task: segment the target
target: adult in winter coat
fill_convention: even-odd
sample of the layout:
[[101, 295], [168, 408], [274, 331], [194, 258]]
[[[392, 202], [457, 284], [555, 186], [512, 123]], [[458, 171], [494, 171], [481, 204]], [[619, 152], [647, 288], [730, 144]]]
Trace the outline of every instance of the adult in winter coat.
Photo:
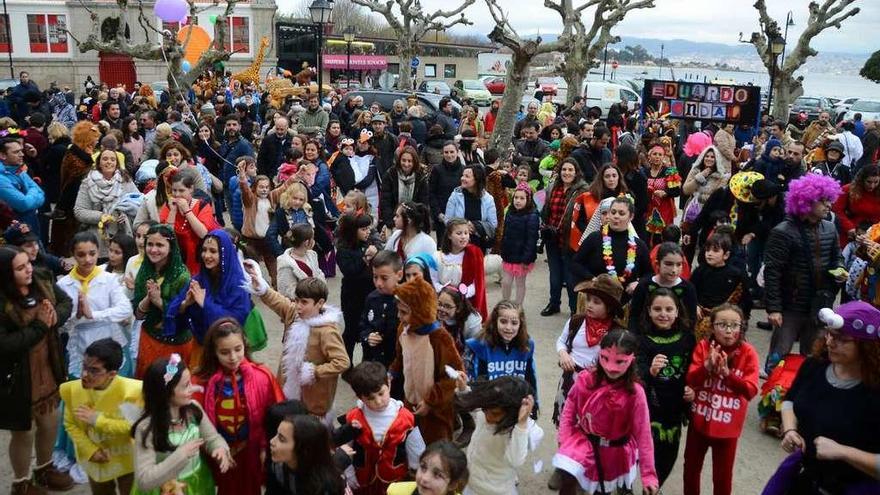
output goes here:
[[446, 207], [453, 190], [460, 185], [463, 168], [463, 164], [459, 157], [458, 149], [455, 143], [451, 141], [443, 143], [442, 152], [442, 160], [439, 164], [432, 167], [429, 178], [429, 208], [438, 239], [443, 239], [445, 230]]
[[[682, 229], [687, 231], [687, 225], [694, 222], [708, 199], [714, 191], [726, 185], [730, 178], [730, 169], [726, 167], [729, 162], [717, 159], [721, 154], [715, 146], [709, 146], [698, 155], [688, 173], [682, 188], [683, 194], [689, 197], [683, 208], [683, 222], [686, 226]], [[688, 259], [693, 259], [694, 244], [687, 244]]]
[[846, 272], [833, 275], [834, 270], [844, 267], [836, 229], [833, 223], [825, 219], [831, 208], [831, 204], [840, 194], [840, 185], [832, 178], [815, 174], [808, 174], [791, 183], [785, 202], [787, 218], [770, 232], [764, 256], [765, 301], [769, 322], [775, 327], [766, 366], [768, 373], [782, 357], [789, 353], [795, 341], [799, 341], [801, 355], [810, 355], [818, 331], [816, 315], [819, 309], [831, 306], [836, 297], [838, 286], [846, 277]]
[[0, 144], [0, 165], [0, 200], [6, 203], [15, 214], [16, 219], [27, 224], [36, 235], [40, 233], [40, 225], [37, 215], [37, 209], [43, 206], [46, 199], [42, 189], [36, 184], [23, 167], [23, 148], [18, 141], [11, 139], [4, 139]]
[[44, 157], [44, 177], [41, 185], [45, 194], [45, 200], [48, 205], [55, 204], [58, 200], [60, 192], [60, 174], [61, 164], [64, 157], [71, 142], [68, 128], [59, 123], [54, 122], [47, 127], [47, 134], [50, 145]]
[[469, 221], [472, 225], [471, 242], [485, 249], [494, 244], [495, 232], [498, 226], [498, 220], [496, 212], [494, 199], [486, 190], [486, 172], [484, 167], [479, 165], [468, 165], [463, 169], [460, 181], [460, 186], [454, 189], [447, 202], [445, 212], [445, 223], [454, 218], [462, 218]]
[[731, 170], [733, 165], [736, 161], [736, 139], [734, 135], [734, 124], [724, 124], [714, 136], [714, 144], [717, 149], [716, 162], [717, 160], [719, 169], [723, 168], [727, 170]]
[[576, 296], [573, 290], [575, 284], [570, 276], [572, 254], [568, 245], [575, 198], [587, 191], [587, 186], [577, 161], [570, 157], [558, 164], [554, 173], [557, 179], [550, 184], [541, 214], [542, 235], [547, 252], [547, 259], [550, 271], [550, 300], [541, 313], [544, 317], [560, 312], [562, 284], [566, 282], [570, 311], [574, 313], [576, 306]]
[[[0, 289], [0, 303], [5, 310], [0, 315], [0, 374], [3, 378], [3, 385], [0, 389], [0, 400], [5, 405], [0, 412], [0, 429], [10, 430], [9, 461], [13, 472], [12, 493], [33, 493], [42, 491], [36, 485], [54, 490], [72, 488], [73, 482], [69, 476], [59, 472], [52, 466], [52, 451], [58, 425], [59, 385], [65, 381], [64, 358], [58, 330], [71, 315], [72, 301], [54, 282], [54, 277], [46, 271], [34, 271], [25, 252], [20, 247], [0, 247], [0, 277], [7, 282]], [[36, 468], [32, 480], [30, 469], [34, 450], [36, 450]], [[35, 425], [37, 435], [31, 431]], [[35, 437], [41, 440], [35, 444]]]
[[428, 177], [423, 171], [416, 149], [410, 146], [406, 146], [400, 152], [395, 161], [395, 166], [387, 172], [382, 180], [379, 211], [381, 218], [381, 225], [388, 229], [394, 229], [393, 217], [398, 205], [404, 202], [409, 201], [429, 205], [430, 203], [428, 191], [429, 190]]
[[849, 241], [855, 240], [860, 225], [868, 224], [872, 225], [880, 222], [880, 168], [876, 165], [867, 165], [859, 170], [853, 182], [843, 186], [842, 193], [835, 202], [832, 208], [838, 221], [841, 246], [845, 246]]
[[[333, 161], [332, 172], [336, 183], [344, 197], [350, 190], [358, 190], [364, 193], [370, 208], [371, 215], [375, 216], [379, 207], [380, 176], [376, 159], [377, 152], [370, 140], [373, 134], [367, 130], [363, 130], [360, 135], [356, 144], [349, 138], [342, 139], [342, 150]], [[346, 148], [354, 145], [354, 153], [344, 152]]]
[[422, 148], [422, 159], [428, 169], [432, 169], [443, 161], [443, 149], [448, 140], [443, 134], [443, 130], [441, 126], [437, 125], [433, 125], [429, 130]]
[[107, 256], [107, 239], [117, 234], [131, 234], [132, 230], [131, 222], [134, 215], [129, 216], [120, 206], [120, 199], [129, 194], [140, 194], [132, 179], [119, 170], [118, 156], [115, 151], [105, 150], [98, 155], [94, 170], [90, 171], [82, 181], [74, 207], [74, 214], [81, 227], [94, 232], [99, 240], [99, 257], [103, 258]]
[[257, 168], [258, 174], [265, 175], [271, 178], [277, 174], [278, 168], [285, 160], [285, 151], [291, 147], [292, 137], [288, 131], [289, 123], [288, 118], [282, 115], [278, 115], [275, 120], [273, 131], [268, 133], [262, 140], [257, 157]]

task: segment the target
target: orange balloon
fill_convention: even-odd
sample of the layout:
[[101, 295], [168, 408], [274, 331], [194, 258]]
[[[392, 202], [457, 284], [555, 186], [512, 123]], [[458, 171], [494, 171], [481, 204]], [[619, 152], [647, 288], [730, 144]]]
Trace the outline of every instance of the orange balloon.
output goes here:
[[192, 30], [192, 34], [189, 37], [189, 43], [185, 48], [184, 59], [188, 61], [195, 67], [202, 53], [208, 50], [211, 44], [212, 40], [209, 34], [202, 27], [195, 25], [186, 25], [179, 30], [177, 36], [178, 41], [182, 44], [186, 41], [189, 31]]

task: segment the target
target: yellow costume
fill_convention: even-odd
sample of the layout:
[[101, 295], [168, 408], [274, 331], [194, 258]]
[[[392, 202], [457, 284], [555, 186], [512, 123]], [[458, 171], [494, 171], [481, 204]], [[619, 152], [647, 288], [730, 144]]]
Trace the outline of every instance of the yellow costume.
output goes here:
[[[130, 430], [132, 425], [141, 414], [142, 406], [142, 381], [116, 376], [105, 390], [83, 389], [81, 380], [68, 381], [60, 386], [60, 394], [65, 403], [64, 414], [64, 425], [75, 446], [77, 460], [92, 480], [99, 482], [106, 482], [133, 472], [134, 468], [134, 446]], [[80, 405], [90, 407], [98, 413], [97, 421], [94, 425], [78, 420], [74, 413]], [[106, 450], [110, 462], [96, 463], [88, 460], [100, 449]]]

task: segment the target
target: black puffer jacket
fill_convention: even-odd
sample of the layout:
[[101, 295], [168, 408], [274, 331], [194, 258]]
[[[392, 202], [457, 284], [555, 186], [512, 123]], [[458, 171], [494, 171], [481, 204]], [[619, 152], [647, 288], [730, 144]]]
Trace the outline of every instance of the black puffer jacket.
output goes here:
[[[788, 217], [771, 231], [766, 246], [764, 255], [765, 267], [764, 271], [766, 308], [768, 313], [787, 311], [794, 311], [805, 314], [810, 312], [811, 300], [817, 290], [837, 291], [838, 285], [828, 271], [843, 266], [837, 231], [832, 222], [824, 220], [815, 225]], [[814, 280], [814, 277], [818, 278], [818, 287]]]
[[509, 263], [517, 263], [526, 264], [533, 263], [537, 257], [537, 245], [540, 222], [539, 214], [535, 211], [524, 213], [513, 212], [511, 207], [504, 219], [504, 234], [502, 238], [500, 252], [502, 260]]
[[[379, 209], [380, 219], [380, 224], [392, 229], [394, 228], [394, 223], [393, 218], [399, 202], [399, 169], [396, 167], [389, 170], [384, 177], [381, 183], [380, 205]], [[431, 205], [429, 195], [428, 177], [420, 171], [416, 171], [415, 181], [411, 201], [423, 204], [430, 209]]]

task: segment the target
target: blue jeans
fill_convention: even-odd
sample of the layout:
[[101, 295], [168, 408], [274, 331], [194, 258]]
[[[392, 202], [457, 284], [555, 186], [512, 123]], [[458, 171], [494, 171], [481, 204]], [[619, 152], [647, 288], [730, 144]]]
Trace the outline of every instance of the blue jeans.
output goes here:
[[561, 300], [562, 286], [564, 282], [567, 288], [569, 307], [573, 313], [576, 308], [576, 296], [573, 290], [574, 285], [571, 280], [570, 266], [571, 264], [571, 256], [564, 252], [555, 239], [552, 239], [545, 244], [547, 258], [549, 267], [550, 299], [549, 304], [554, 307], [561, 307]]

